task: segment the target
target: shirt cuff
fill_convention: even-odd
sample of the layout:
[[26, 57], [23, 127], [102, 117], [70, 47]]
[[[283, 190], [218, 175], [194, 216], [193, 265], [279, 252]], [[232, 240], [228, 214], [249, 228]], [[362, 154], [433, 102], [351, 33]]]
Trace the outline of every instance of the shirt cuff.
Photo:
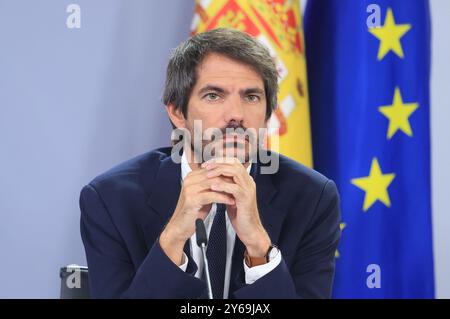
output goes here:
[[182, 260], [182, 264], [178, 267], [183, 271], [186, 272], [188, 264], [188, 260], [187, 255], [183, 252]]
[[268, 263], [252, 267], [248, 267], [244, 260], [243, 262], [244, 266], [245, 274], [245, 280], [246, 284], [251, 284], [255, 282], [257, 280], [261, 278], [270, 272], [274, 269], [280, 264], [281, 260], [281, 253], [279, 249], [275, 247], [274, 249], [277, 249], [277, 252], [275, 256], [270, 259]]

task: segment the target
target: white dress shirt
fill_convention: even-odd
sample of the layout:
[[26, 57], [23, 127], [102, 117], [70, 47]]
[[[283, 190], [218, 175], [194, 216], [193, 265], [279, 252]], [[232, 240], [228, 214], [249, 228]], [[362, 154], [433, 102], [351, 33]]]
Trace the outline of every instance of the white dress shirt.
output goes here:
[[[249, 268], [243, 259], [246, 284], [251, 284], [271, 271], [278, 266], [281, 261], [281, 252], [278, 250], [274, 257], [270, 258], [268, 263], [261, 265]], [[226, 265], [225, 267], [224, 290], [224, 299], [228, 299], [232, 258], [236, 235], [235, 231], [227, 214], [226, 215], [227, 243]], [[195, 275], [198, 279], [202, 275], [204, 266], [201, 249], [196, 245], [196, 234], [194, 233], [190, 240], [190, 246], [191, 256], [198, 267], [198, 269]], [[204, 220], [205, 226], [208, 238], [216, 212], [216, 204], [213, 204], [209, 213]], [[183, 180], [192, 170], [188, 163], [186, 155], [183, 151], [181, 162], [181, 175]], [[179, 267], [184, 271], [186, 271], [188, 262], [188, 258], [183, 252], [183, 264]], [[246, 172], [250, 173], [251, 165], [249, 165]]]

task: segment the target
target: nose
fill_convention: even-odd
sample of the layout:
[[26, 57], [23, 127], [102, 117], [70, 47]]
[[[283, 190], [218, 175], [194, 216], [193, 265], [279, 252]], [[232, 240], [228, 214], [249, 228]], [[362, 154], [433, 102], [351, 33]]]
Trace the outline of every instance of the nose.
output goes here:
[[233, 121], [238, 123], [242, 123], [243, 122], [245, 113], [244, 106], [240, 98], [241, 97], [232, 97], [234, 98], [230, 98], [224, 110], [225, 114], [224, 113], [225, 120], [228, 124], [229, 123]]

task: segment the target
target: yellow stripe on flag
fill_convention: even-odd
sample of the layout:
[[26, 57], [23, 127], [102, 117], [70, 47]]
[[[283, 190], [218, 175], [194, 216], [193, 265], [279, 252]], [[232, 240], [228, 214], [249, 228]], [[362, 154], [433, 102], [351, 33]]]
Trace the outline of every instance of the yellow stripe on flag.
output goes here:
[[[221, 27], [233, 28], [248, 33], [256, 38], [268, 48], [276, 63], [279, 74], [279, 84], [278, 107], [268, 122], [271, 148], [312, 168], [312, 156], [309, 109], [304, 42], [299, 1], [275, 0], [196, 0], [195, 12], [190, 33], [194, 34]], [[274, 138], [274, 134], [278, 134], [279, 142]], [[275, 144], [279, 144], [278, 150]]]

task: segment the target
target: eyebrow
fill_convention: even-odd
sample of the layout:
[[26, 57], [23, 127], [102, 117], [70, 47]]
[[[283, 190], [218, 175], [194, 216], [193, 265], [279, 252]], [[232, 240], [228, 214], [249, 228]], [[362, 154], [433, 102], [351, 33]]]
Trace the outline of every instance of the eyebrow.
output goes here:
[[[201, 95], [208, 92], [215, 91], [213, 92], [224, 93], [228, 93], [228, 91], [218, 86], [210, 84], [206, 85], [198, 91], [198, 95]], [[244, 89], [243, 89], [239, 91], [241, 95], [258, 94], [264, 94], [264, 90], [258, 87], [252, 87]]]
[[212, 91], [222, 93], [226, 93], [228, 92], [224, 89], [218, 86], [212, 85], [207, 85], [205, 86], [199, 90], [198, 94], [201, 95], [207, 92], [211, 92]]
[[240, 93], [244, 95], [255, 94], [255, 93], [258, 94], [264, 94], [264, 90], [258, 87], [251, 87], [253, 88], [248, 88], [244, 90], [241, 90]]

